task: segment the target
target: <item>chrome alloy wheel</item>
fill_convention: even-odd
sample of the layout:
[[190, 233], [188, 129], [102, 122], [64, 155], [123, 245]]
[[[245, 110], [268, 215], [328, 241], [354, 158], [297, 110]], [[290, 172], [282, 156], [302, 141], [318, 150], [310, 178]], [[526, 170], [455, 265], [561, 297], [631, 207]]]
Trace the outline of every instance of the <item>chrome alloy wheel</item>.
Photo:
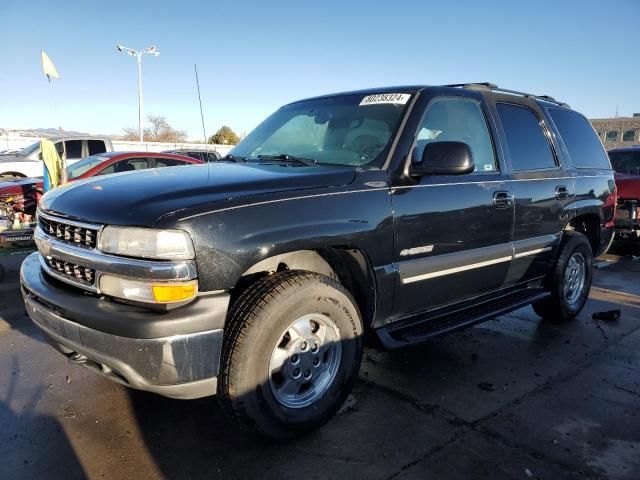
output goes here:
[[310, 314], [297, 319], [285, 330], [272, 351], [269, 367], [269, 381], [272, 393], [279, 403], [290, 408], [302, 408], [310, 405], [323, 396], [333, 382], [339, 369], [342, 351], [338, 327], [330, 318], [322, 314]]
[[576, 252], [570, 257], [565, 270], [563, 289], [563, 295], [568, 304], [573, 305], [579, 300], [584, 288], [586, 280], [586, 260], [582, 253]]

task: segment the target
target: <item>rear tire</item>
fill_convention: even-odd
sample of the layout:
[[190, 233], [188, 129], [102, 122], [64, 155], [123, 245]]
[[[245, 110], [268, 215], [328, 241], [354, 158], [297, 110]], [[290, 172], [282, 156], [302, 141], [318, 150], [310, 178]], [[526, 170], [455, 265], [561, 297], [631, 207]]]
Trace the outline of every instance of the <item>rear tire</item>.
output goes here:
[[575, 318], [580, 312], [584, 306], [588, 297], [591, 286], [593, 273], [593, 255], [591, 246], [586, 236], [578, 232], [570, 231], [565, 233], [563, 242], [560, 248], [560, 253], [554, 270], [547, 279], [547, 287], [551, 293], [550, 297], [533, 304], [533, 309], [539, 316], [545, 319], [558, 322], [565, 321]]
[[319, 427], [330, 419], [345, 401], [357, 376], [361, 361], [363, 328], [359, 311], [350, 293], [337, 281], [319, 274], [302, 271], [289, 271], [271, 275], [258, 281], [239, 297], [232, 308], [223, 345], [221, 374], [219, 380], [218, 397], [225, 412], [243, 427], [269, 437], [281, 439], [293, 437]]

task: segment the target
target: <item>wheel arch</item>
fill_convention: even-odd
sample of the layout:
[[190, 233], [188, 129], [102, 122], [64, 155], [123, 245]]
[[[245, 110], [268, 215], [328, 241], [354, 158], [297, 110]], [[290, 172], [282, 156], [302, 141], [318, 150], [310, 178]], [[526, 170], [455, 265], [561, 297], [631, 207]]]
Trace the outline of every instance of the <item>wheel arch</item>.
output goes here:
[[595, 257], [601, 249], [601, 232], [602, 218], [599, 210], [589, 209], [584, 209], [586, 210], [579, 211], [565, 226], [563, 231], [576, 231], [586, 236], [591, 246], [594, 256]]
[[310, 250], [297, 250], [278, 254], [261, 260], [246, 270], [240, 277], [231, 291], [231, 303], [257, 281], [265, 276], [278, 272], [288, 270], [303, 270], [322, 274], [339, 281], [353, 296], [362, 316], [364, 326], [367, 330], [373, 322], [376, 308], [377, 290], [374, 272], [369, 258], [362, 249], [345, 246], [331, 246]]
[[5, 177], [24, 178], [28, 178], [23, 173], [15, 171], [6, 171], [8, 172], [4, 172], [0, 173], [0, 178]]

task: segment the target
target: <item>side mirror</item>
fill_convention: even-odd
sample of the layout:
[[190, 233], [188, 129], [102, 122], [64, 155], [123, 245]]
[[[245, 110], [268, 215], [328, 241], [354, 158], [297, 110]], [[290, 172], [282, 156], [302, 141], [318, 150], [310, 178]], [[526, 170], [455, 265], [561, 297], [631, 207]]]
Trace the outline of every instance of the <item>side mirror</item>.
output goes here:
[[412, 164], [410, 168], [410, 174], [418, 176], [433, 175], [462, 175], [472, 173], [475, 169], [472, 153], [467, 143], [452, 141], [441, 141], [426, 143], [420, 162]]

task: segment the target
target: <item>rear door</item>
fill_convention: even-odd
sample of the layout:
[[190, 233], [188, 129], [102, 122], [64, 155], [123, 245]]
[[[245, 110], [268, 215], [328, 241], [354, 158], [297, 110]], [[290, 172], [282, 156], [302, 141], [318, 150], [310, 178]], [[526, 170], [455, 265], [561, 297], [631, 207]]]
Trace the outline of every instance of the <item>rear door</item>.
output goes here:
[[423, 176], [412, 185], [397, 185], [392, 188], [392, 198], [396, 239], [395, 256], [399, 278], [394, 305], [395, 315], [402, 317], [457, 302], [498, 289], [504, 284], [512, 256], [511, 238], [513, 223], [513, 203], [511, 199], [509, 181], [494, 147], [493, 130], [487, 116], [488, 112], [481, 97], [462, 90], [459, 96], [443, 96], [430, 99], [418, 129], [411, 152], [411, 161], [419, 160], [427, 143], [442, 141], [458, 141], [467, 143], [470, 147], [476, 167], [473, 174], [454, 176]]
[[568, 206], [573, 200], [575, 193], [574, 181], [570, 172], [560, 164], [557, 149], [552, 140], [551, 132], [535, 102], [522, 99], [522, 104], [511, 96], [502, 98], [498, 97], [494, 106], [501, 125], [501, 133], [506, 155], [510, 165], [512, 190], [515, 201], [515, 216], [513, 240], [514, 250], [514, 258], [509, 273], [508, 283], [512, 284], [533, 279], [544, 275], [555, 265], [555, 248], [560, 240], [560, 233], [571, 218]]

